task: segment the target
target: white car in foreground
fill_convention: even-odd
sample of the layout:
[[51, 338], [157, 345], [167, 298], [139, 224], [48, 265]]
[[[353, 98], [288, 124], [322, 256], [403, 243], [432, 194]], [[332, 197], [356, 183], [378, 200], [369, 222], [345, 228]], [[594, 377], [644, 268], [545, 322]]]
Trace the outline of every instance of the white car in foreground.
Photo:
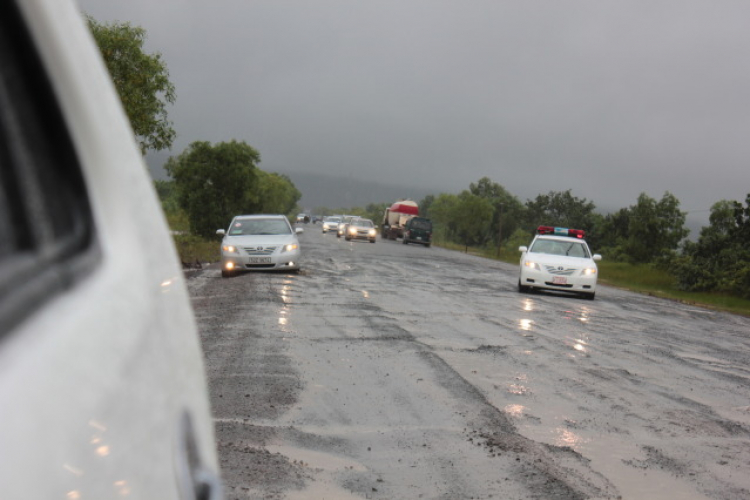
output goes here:
[[600, 254], [592, 254], [584, 238], [584, 232], [580, 230], [547, 226], [540, 226], [534, 239], [529, 247], [521, 246], [520, 272], [518, 286], [519, 291], [523, 293], [542, 289], [564, 292], [575, 293], [592, 300], [595, 298], [598, 270], [596, 262], [602, 259]]
[[216, 233], [223, 236], [221, 247], [221, 268], [223, 277], [229, 277], [241, 271], [262, 270], [281, 270], [298, 271], [300, 267], [300, 258], [301, 254], [299, 241], [296, 235], [304, 232], [302, 228], [294, 229], [285, 215], [243, 215], [234, 217], [228, 229], [220, 229]]
[[215, 442], [201, 347], [181, 267], [148, 171], [101, 57], [77, 5], [70, 0], [3, 0], [0, 4], [0, 234], [0, 499], [216, 499], [221, 497]]

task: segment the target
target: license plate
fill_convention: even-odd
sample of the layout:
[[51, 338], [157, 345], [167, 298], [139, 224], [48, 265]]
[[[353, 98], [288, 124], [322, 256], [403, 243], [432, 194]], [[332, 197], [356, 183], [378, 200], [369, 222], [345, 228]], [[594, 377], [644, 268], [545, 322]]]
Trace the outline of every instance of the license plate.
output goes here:
[[555, 276], [554, 278], [553, 276], [552, 282], [553, 284], [562, 285], [566, 285], [567, 283], [567, 279], [568, 278], [564, 277]]
[[417, 238], [418, 240], [422, 240], [422, 237], [418, 236]]
[[249, 263], [254, 264], [260, 264], [271, 263], [271, 258], [269, 257], [250, 257], [249, 259]]

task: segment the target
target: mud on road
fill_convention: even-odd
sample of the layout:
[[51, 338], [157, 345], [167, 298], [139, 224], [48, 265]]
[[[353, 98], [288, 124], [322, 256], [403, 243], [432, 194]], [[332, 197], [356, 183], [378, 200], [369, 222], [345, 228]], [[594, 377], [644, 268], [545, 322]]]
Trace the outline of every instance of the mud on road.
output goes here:
[[188, 280], [205, 353], [223, 477], [228, 499], [366, 498], [643, 499], [750, 499], [750, 319], [600, 286], [595, 302], [554, 294], [521, 295], [516, 291], [517, 267], [445, 250], [378, 240], [377, 244], [347, 242], [308, 224], [301, 238], [304, 269], [298, 274], [251, 273], [224, 280], [217, 269], [206, 269]]

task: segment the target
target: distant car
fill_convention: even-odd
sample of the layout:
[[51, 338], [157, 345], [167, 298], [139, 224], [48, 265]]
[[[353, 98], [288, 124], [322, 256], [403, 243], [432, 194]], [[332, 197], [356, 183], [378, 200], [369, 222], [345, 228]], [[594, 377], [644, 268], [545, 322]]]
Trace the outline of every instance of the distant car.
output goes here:
[[310, 222], [310, 216], [304, 213], [303, 213], [296, 215], [296, 222], [299, 223], [305, 223], [305, 224]]
[[351, 221], [348, 226], [345, 233], [345, 238], [348, 242], [353, 239], [364, 239], [374, 243], [376, 242], [376, 236], [377, 232], [374, 223], [368, 219], [359, 218]]
[[407, 221], [404, 227], [403, 238], [402, 240], [403, 244], [414, 243], [420, 243], [428, 247], [431, 245], [432, 228], [432, 223], [430, 219], [419, 217], [413, 217]]
[[337, 229], [337, 237], [343, 237], [348, 226], [351, 221], [360, 218], [357, 216], [345, 215], [339, 223]]
[[328, 216], [324, 217], [322, 225], [322, 233], [324, 234], [330, 231], [336, 231], [338, 228], [338, 226], [342, 219], [342, 217], [338, 216]]
[[529, 247], [521, 246], [520, 272], [518, 286], [519, 291], [523, 293], [542, 289], [575, 293], [592, 300], [595, 298], [598, 270], [596, 262], [602, 259], [600, 254], [592, 254], [584, 238], [584, 231], [580, 230], [547, 226], [539, 226], [537, 233]]
[[0, 321], [0, 499], [221, 498], [218, 463], [201, 346], [181, 266], [150, 176], [101, 55], [75, 2], [67, 0], [3, 0], [0, 4]]
[[297, 235], [303, 232], [302, 228], [293, 228], [285, 215], [241, 215], [233, 218], [228, 230], [220, 229], [216, 233], [223, 236], [221, 247], [221, 268], [223, 277], [229, 277], [241, 271], [262, 270], [283, 270], [298, 271], [300, 267], [300, 258], [301, 254], [299, 242]]

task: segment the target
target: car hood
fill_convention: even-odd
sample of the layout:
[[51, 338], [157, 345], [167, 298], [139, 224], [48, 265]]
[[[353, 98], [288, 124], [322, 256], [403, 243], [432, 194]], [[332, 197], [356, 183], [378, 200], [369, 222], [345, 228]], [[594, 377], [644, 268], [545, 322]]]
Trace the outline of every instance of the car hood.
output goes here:
[[572, 268], [597, 267], [594, 260], [590, 258], [573, 257], [540, 253], [533, 253], [527, 252], [524, 256], [524, 260], [529, 260], [541, 264], [558, 266], [562, 266], [566, 268]]
[[223, 243], [241, 247], [264, 245], [282, 245], [297, 242], [297, 237], [292, 234], [287, 234], [285, 235], [254, 235], [228, 236], [223, 239]]

